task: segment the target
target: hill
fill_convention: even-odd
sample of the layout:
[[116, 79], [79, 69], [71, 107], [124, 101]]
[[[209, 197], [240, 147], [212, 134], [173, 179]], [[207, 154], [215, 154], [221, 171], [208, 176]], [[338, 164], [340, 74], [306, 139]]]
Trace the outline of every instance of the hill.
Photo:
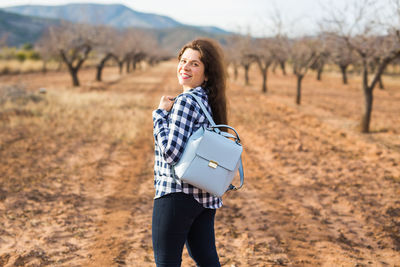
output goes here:
[[193, 26], [180, 23], [166, 16], [140, 12], [133, 10], [123, 5], [117, 4], [104, 5], [100, 4], [67, 4], [69, 5], [55, 6], [26, 5], [4, 8], [0, 15], [0, 36], [7, 35], [7, 44], [13, 46], [18, 46], [25, 43], [35, 43], [44, 30], [48, 27], [59, 23], [64, 20], [76, 23], [85, 23], [95, 25], [105, 25], [120, 29], [133, 27], [138, 28], [143, 28], [148, 31], [153, 32], [162, 47], [167, 51], [174, 53], [184, 44], [195, 37], [209, 37], [219, 39], [230, 33], [217, 27], [211, 26]]
[[53, 25], [57, 25], [59, 22], [58, 20], [42, 18], [28, 16], [24, 16], [17, 14], [7, 12], [0, 10], [0, 36], [6, 36], [7, 40], [7, 44], [11, 46], [17, 46], [27, 42], [32, 42], [36, 40], [40, 37], [44, 30]]
[[[176, 27], [189, 26], [181, 23], [169, 17], [150, 13], [139, 12], [120, 4], [88, 4], [80, 3], [78, 4], [71, 4], [56, 6], [28, 5], [24, 5], [5, 8], [4, 10], [23, 15], [66, 20], [72, 22], [86, 23], [94, 25], [108, 25], [120, 29], [133, 27], [159, 29], [163, 29]], [[219, 28], [210, 26], [211, 27], [196, 27], [199, 29], [211, 33], [226, 34], [227, 32]]]

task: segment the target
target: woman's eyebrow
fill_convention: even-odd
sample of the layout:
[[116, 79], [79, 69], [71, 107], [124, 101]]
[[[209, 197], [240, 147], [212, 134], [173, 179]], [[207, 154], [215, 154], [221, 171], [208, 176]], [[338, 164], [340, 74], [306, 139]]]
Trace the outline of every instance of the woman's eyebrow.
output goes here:
[[199, 60], [195, 59], [191, 60], [187, 58], [183, 58], [185, 57], [181, 58], [182, 59], [193, 62], [202, 62]]

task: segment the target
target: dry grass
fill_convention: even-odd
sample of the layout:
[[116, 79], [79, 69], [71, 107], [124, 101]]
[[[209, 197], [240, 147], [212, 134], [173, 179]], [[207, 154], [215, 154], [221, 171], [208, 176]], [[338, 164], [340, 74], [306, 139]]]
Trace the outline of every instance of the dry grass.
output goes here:
[[[43, 66], [43, 60], [35, 60], [29, 59], [21, 61], [14, 59], [12, 60], [0, 60], [0, 74], [21, 74], [38, 72], [42, 72]], [[66, 67], [64, 63], [61, 64], [56, 61], [52, 60], [46, 63], [46, 67], [47, 71], [65, 71]], [[90, 59], [85, 62], [84, 67], [92, 67], [96, 65], [96, 60]], [[109, 62], [110, 65], [114, 63]]]
[[[3, 74], [14, 74], [25, 73], [38, 72], [42, 71], [43, 66], [43, 62], [40, 60], [27, 60], [20, 62], [22, 61], [16, 60], [0, 60], [0, 73]], [[58, 63], [54, 62], [49, 62], [47, 65], [47, 69], [50, 70], [56, 70], [58, 67]]]

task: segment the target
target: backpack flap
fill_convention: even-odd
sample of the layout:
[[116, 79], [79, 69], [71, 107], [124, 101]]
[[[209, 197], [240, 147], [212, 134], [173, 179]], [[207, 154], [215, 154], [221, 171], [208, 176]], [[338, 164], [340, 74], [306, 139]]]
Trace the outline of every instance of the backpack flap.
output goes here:
[[212, 131], [205, 129], [203, 137], [196, 152], [197, 155], [209, 161], [209, 167], [214, 168], [220, 166], [228, 170], [233, 172], [236, 168], [242, 152], [243, 148], [242, 146], [234, 141]]

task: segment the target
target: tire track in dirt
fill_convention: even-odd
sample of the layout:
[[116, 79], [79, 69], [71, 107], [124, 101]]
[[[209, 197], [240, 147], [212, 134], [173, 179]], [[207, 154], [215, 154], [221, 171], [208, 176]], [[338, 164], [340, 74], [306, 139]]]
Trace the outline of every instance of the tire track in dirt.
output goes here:
[[[134, 141], [129, 148], [121, 148], [122, 152], [111, 161], [107, 160], [108, 165], [102, 167], [103, 172], [108, 173], [111, 169], [112, 175], [104, 175], [104, 180], [96, 186], [95, 195], [100, 195], [103, 200], [95, 204], [98, 208], [98, 221], [96, 225], [97, 233], [93, 240], [93, 246], [88, 250], [92, 258], [83, 264], [86, 266], [152, 266], [151, 225], [151, 215], [153, 192], [152, 170], [153, 166], [153, 143], [151, 117], [151, 112], [154, 108], [154, 98], [160, 94], [156, 89], [163, 88], [169, 73], [169, 69], [155, 67], [139, 75], [135, 75], [111, 86], [109, 90], [125, 93], [130, 93], [141, 99], [134, 108], [139, 112], [135, 115], [140, 117], [137, 127], [144, 131], [137, 134]], [[112, 162], [123, 162], [124, 167], [115, 174], [115, 166]]]

